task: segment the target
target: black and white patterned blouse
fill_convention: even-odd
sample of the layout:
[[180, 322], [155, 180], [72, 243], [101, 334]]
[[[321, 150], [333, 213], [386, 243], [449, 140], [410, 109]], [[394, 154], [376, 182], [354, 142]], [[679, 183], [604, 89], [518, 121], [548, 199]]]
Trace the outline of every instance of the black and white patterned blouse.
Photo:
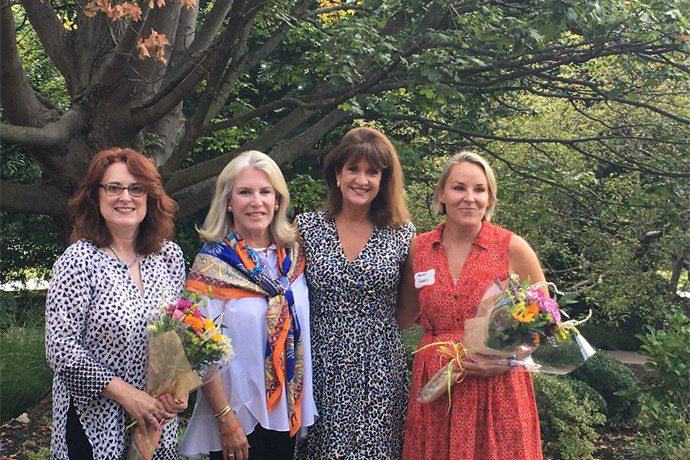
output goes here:
[[[124, 431], [129, 417], [120, 404], [101, 395], [104, 388], [115, 376], [140, 389], [145, 388], [148, 359], [148, 336], [146, 328], [149, 320], [156, 315], [162, 301], [174, 301], [180, 294], [184, 285], [185, 273], [182, 251], [175, 243], [166, 242], [160, 252], [148, 255], [140, 261], [141, 277], [145, 294], [143, 298], [123, 262], [119, 262], [89, 241], [81, 240], [71, 245], [55, 263], [46, 303], [46, 352], [49, 363], [55, 372], [53, 384], [53, 426], [51, 456], [53, 460], [68, 458], [65, 438], [67, 414], [71, 398], [86, 434], [92, 446], [95, 459], [111, 460], [121, 458], [126, 454], [131, 434]], [[163, 427], [156, 459], [177, 459], [177, 419]]]

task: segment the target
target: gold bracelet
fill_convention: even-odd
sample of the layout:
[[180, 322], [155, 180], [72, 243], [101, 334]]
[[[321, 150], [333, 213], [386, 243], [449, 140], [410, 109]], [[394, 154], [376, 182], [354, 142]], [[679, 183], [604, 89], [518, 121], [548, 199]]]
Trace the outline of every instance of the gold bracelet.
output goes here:
[[226, 405], [226, 406], [217, 413], [214, 415], [216, 420], [218, 420], [227, 414], [232, 410], [229, 404]]

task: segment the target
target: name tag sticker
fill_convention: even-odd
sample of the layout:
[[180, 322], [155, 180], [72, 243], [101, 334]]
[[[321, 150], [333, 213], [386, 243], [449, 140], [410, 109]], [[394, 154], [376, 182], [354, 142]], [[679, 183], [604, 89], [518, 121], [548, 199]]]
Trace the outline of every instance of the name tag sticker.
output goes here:
[[433, 269], [427, 270], [429, 271], [415, 273], [414, 277], [415, 279], [415, 288], [419, 289], [420, 288], [426, 286], [435, 284], [435, 270]]

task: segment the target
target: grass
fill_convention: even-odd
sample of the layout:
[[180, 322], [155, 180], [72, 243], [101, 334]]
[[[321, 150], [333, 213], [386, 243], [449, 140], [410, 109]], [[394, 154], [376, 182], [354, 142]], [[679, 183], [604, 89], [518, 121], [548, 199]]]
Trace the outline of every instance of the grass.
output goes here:
[[0, 333], [0, 348], [3, 352], [0, 356], [0, 422], [16, 417], [30, 407], [51, 389], [53, 373], [48, 365], [45, 357], [44, 328], [41, 314], [37, 312], [25, 317], [21, 324], [12, 324]]

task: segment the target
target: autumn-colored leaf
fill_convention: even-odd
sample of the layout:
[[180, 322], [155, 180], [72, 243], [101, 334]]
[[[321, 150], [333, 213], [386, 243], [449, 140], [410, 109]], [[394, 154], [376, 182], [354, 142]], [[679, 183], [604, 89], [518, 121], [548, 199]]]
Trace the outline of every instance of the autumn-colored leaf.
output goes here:
[[681, 36], [680, 34], [680, 39], [684, 41], [690, 41], [690, 35], [686, 34], [682, 34]]
[[182, 6], [186, 7], [187, 8], [192, 8], [196, 7], [197, 1], [195, 0], [182, 0]]
[[137, 48], [139, 51], [139, 59], [144, 59], [147, 57], [151, 57], [158, 61], [163, 62], [165, 65], [168, 62], [164, 55], [165, 51], [165, 46], [169, 45], [169, 41], [165, 34], [160, 34], [153, 29], [151, 29], [150, 35], [144, 39], [140, 37], [137, 43]]
[[138, 49], [139, 53], [139, 59], [142, 60], [150, 56], [148, 49], [144, 43], [144, 40], [140, 37], [137, 43], [136, 48]]
[[140, 21], [141, 19], [142, 11], [140, 7], [136, 4], [132, 3], [124, 3], [120, 6], [122, 6], [125, 16], [126, 14], [131, 20], [136, 21]]

